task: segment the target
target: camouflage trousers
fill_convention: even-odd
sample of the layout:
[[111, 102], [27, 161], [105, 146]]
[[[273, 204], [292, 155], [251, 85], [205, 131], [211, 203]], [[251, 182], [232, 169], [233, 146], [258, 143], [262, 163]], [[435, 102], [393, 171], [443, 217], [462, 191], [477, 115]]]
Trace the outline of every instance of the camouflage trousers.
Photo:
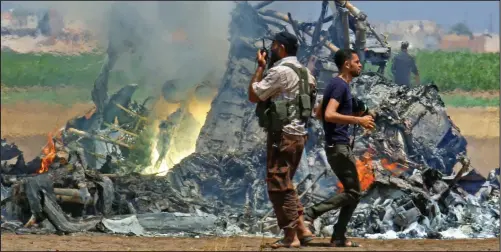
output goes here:
[[266, 179], [269, 198], [272, 203], [277, 219], [278, 225], [281, 229], [292, 228], [296, 228], [299, 216], [303, 214], [303, 207], [298, 198], [298, 196], [293, 184], [293, 177], [298, 167], [307, 138], [307, 136], [299, 136], [282, 133], [268, 133], [267, 144], [267, 172]]

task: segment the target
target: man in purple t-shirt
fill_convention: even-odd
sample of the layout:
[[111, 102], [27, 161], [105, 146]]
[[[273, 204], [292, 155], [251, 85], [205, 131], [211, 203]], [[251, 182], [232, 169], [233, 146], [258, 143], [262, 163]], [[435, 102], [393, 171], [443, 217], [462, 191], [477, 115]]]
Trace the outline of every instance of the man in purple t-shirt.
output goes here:
[[348, 130], [349, 124], [355, 125], [357, 124], [367, 129], [373, 129], [375, 125], [373, 117], [369, 115], [361, 117], [353, 116], [352, 105], [352, 97], [349, 85], [353, 78], [359, 76], [361, 71], [361, 64], [358, 56], [355, 51], [348, 49], [337, 51], [335, 55], [335, 63], [339, 70], [339, 75], [331, 80], [324, 91], [322, 104], [316, 108], [316, 116], [323, 121], [323, 126], [325, 133], [325, 149], [328, 161], [332, 169], [344, 187], [344, 191], [305, 210], [305, 221], [311, 222], [324, 213], [334, 209], [341, 208], [338, 220], [334, 228], [331, 240], [331, 245], [338, 247], [358, 247], [359, 245], [352, 241], [348, 241], [345, 235], [347, 225], [359, 201], [360, 195], [360, 184], [357, 173], [355, 159], [351, 149]]

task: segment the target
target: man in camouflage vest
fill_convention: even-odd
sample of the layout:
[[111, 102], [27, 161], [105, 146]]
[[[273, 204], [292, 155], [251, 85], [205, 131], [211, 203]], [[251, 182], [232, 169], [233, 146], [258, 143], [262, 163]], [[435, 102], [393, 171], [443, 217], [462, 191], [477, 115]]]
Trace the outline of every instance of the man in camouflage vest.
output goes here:
[[[254, 75], [249, 84], [249, 102], [258, 103], [257, 113], [260, 118], [260, 125], [267, 130], [267, 172], [266, 179], [269, 198], [273, 205], [279, 227], [284, 230], [284, 238], [273, 244], [272, 248], [289, 247], [297, 247], [312, 240], [312, 233], [304, 226], [303, 209], [293, 184], [293, 177], [299, 164], [307, 138], [307, 121], [303, 119], [312, 115], [312, 110], [309, 104], [309, 89], [313, 90], [316, 85], [316, 80], [308, 69], [301, 65], [296, 56], [298, 45], [296, 37], [288, 32], [279, 32], [274, 38], [271, 49], [270, 62], [266, 61], [266, 52], [259, 50], [257, 54], [258, 66]], [[258, 112], [259, 106], [265, 103], [272, 104], [269, 113], [262, 112], [267, 115], [260, 116]], [[304, 97], [303, 102], [301, 106], [298, 105], [298, 97]], [[263, 78], [267, 62], [269, 67], [267, 75]]]

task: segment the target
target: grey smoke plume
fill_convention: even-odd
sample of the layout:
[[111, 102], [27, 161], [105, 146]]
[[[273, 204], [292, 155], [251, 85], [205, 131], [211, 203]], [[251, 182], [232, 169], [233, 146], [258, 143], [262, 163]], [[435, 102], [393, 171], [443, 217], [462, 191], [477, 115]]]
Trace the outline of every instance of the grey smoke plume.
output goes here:
[[[62, 14], [66, 23], [77, 21], [83, 24], [97, 36], [102, 46], [106, 48], [110, 40], [116, 45], [123, 45], [125, 40], [135, 40], [136, 46], [134, 52], [121, 54], [114, 68], [115, 71], [121, 71], [130, 79], [138, 79], [138, 84], [147, 86], [153, 92], [168, 79], [181, 79], [179, 89], [188, 89], [208, 78], [216, 79], [214, 85], [218, 85], [220, 78], [225, 70], [229, 46], [228, 37], [228, 25], [230, 21], [230, 12], [234, 6], [234, 2], [224, 1], [185, 2], [181, 1], [149, 2], [80, 2], [76, 1], [66, 2], [46, 1], [48, 2], [19, 2], [15, 4], [32, 9], [44, 9], [51, 8]], [[185, 37], [186, 41], [176, 41], [175, 37]]]

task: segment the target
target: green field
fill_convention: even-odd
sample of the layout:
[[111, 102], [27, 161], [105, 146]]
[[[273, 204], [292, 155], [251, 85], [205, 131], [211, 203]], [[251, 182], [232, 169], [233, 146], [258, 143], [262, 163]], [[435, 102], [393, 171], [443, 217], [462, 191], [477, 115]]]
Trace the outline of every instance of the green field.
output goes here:
[[[468, 52], [418, 51], [411, 54], [415, 55], [416, 64], [420, 74], [421, 82], [426, 83], [434, 81], [441, 91], [452, 91], [457, 89], [465, 91], [482, 91], [499, 90], [500, 86], [500, 57], [499, 53], [472, 53]], [[391, 62], [389, 62], [385, 72], [386, 76], [392, 77], [391, 68]]]
[[[2, 85], [9, 87], [24, 88], [37, 86], [40, 87], [59, 87], [63, 86], [80, 87], [87, 87], [93, 83], [101, 69], [104, 59], [104, 54], [83, 54], [76, 56], [70, 56], [50, 54], [46, 53], [42, 54], [21, 54], [10, 51], [1, 53], [1, 79]], [[131, 70], [127, 73], [122, 70], [112, 70], [109, 79], [110, 85], [119, 84], [139, 83], [145, 77], [146, 73], [138, 73], [140, 61], [136, 58], [132, 58]]]
[[[20, 101], [41, 101], [68, 104], [75, 102], [84, 102], [90, 100], [90, 93], [95, 79], [100, 71], [104, 58], [103, 54], [84, 54], [77, 56], [61, 56], [50, 54], [21, 54], [10, 51], [1, 52], [2, 104]], [[455, 90], [460, 90], [472, 92], [493, 91], [499, 90], [500, 84], [500, 65], [498, 53], [489, 53], [479, 54], [464, 52], [433, 52], [419, 51], [414, 53], [423, 84], [433, 80], [442, 92], [449, 92]], [[127, 72], [114, 70], [110, 73], [110, 93], [126, 84], [133, 83], [144, 84], [147, 80], [148, 74], [139, 72], [139, 60], [133, 59], [131, 70]], [[466, 95], [447, 94], [443, 96], [445, 103], [451, 106], [499, 106], [499, 97], [477, 97]], [[147, 92], [140, 89], [135, 97], [145, 97]], [[391, 78], [391, 61], [384, 74]]]

